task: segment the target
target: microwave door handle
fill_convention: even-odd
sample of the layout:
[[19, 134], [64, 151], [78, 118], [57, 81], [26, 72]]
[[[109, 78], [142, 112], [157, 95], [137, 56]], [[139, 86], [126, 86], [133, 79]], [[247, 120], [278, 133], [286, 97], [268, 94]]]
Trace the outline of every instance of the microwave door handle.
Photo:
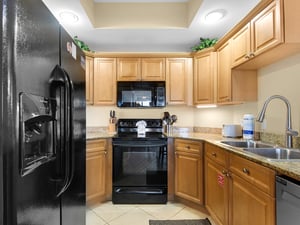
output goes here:
[[64, 176], [60, 179], [61, 183], [60, 185], [61, 187], [57, 194], [57, 197], [64, 193], [69, 186], [72, 180], [74, 171], [74, 163], [72, 151], [73, 146], [72, 127], [72, 101], [72, 91], [73, 87], [67, 74], [61, 67], [57, 65], [53, 71], [50, 80], [50, 90], [51, 96], [57, 100], [58, 104], [58, 111], [59, 115], [58, 122], [59, 123], [57, 133], [59, 133], [60, 149], [60, 158], [63, 160], [61, 168], [64, 170], [59, 172]]

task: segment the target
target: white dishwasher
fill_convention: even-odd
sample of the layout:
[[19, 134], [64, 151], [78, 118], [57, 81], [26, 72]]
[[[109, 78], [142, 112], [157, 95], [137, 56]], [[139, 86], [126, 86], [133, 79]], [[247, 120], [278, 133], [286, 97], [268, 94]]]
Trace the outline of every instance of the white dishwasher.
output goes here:
[[276, 219], [277, 225], [299, 225], [300, 223], [300, 182], [283, 176], [276, 176]]

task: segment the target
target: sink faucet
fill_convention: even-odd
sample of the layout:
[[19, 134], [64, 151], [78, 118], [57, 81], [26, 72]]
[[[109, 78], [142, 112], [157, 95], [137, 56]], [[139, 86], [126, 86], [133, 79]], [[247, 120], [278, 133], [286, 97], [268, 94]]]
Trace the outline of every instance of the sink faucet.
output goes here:
[[287, 149], [288, 148], [292, 148], [292, 137], [298, 135], [298, 132], [294, 130], [292, 130], [291, 119], [291, 107], [289, 102], [288, 99], [283, 96], [279, 95], [275, 95], [271, 96], [266, 100], [260, 113], [258, 114], [257, 121], [261, 123], [263, 122], [265, 115], [266, 109], [270, 101], [274, 99], [281, 99], [286, 105], [287, 109], [287, 113], [286, 130], [286, 140], [285, 140]]

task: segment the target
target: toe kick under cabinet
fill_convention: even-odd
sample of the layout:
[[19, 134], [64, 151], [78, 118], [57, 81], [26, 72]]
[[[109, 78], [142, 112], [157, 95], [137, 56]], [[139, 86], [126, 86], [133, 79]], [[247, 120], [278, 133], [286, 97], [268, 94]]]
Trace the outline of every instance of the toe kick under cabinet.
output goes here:
[[235, 153], [230, 153], [223, 149], [209, 143], [205, 143], [205, 204], [207, 209], [215, 221], [219, 225], [275, 225], [275, 172], [270, 169], [234, 154]]

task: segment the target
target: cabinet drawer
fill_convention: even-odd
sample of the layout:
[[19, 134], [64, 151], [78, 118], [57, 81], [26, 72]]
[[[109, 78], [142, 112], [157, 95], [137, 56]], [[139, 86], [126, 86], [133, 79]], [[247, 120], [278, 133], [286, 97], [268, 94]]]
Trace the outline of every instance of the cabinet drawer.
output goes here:
[[98, 139], [94, 140], [88, 140], [87, 143], [86, 152], [89, 153], [97, 152], [101, 151], [105, 151], [106, 149], [106, 139]]
[[203, 150], [203, 143], [199, 141], [194, 141], [178, 139], [175, 139], [175, 150], [177, 151], [181, 151], [191, 153], [202, 154]]
[[271, 195], [272, 196], [274, 196], [275, 192], [275, 172], [271, 169], [265, 167], [233, 154], [231, 154], [230, 157], [230, 171], [234, 174], [244, 179], [248, 182], [254, 185], [259, 189]]
[[227, 150], [224, 150], [214, 145], [206, 143], [205, 148], [205, 156], [211, 159], [215, 162], [224, 167], [226, 167], [228, 163], [228, 152], [225, 151]]

